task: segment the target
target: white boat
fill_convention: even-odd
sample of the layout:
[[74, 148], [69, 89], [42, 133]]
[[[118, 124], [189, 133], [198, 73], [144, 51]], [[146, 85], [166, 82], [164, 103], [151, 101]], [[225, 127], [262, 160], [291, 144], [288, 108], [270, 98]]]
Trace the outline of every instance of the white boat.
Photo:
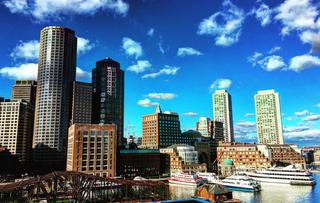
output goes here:
[[217, 178], [216, 174], [215, 173], [203, 172], [197, 172], [196, 174], [200, 177], [204, 179], [209, 183], [210, 183], [214, 182]]
[[278, 183], [284, 184], [299, 185], [312, 185], [316, 184], [311, 172], [294, 168], [291, 164], [290, 166], [284, 167], [274, 167], [267, 169], [263, 169], [257, 170], [253, 172], [246, 172], [247, 175], [256, 180], [261, 182]]
[[169, 183], [180, 184], [185, 185], [198, 186], [206, 182], [205, 181], [205, 180], [197, 175], [196, 174], [180, 173], [176, 175], [168, 178], [167, 179]]
[[212, 183], [222, 185], [232, 190], [235, 190], [249, 192], [256, 192], [261, 190], [261, 186], [259, 182], [245, 175], [233, 175], [228, 177], [227, 177], [224, 179], [217, 179], [212, 181]]

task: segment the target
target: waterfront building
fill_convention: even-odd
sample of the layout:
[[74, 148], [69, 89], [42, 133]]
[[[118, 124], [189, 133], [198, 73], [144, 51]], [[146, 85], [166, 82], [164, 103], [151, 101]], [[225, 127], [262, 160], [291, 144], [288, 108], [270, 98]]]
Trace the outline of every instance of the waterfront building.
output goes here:
[[124, 144], [123, 130], [124, 122], [124, 71], [120, 69], [120, 63], [111, 59], [112, 58], [107, 58], [96, 62], [96, 67], [92, 71], [92, 84], [93, 88], [92, 105], [92, 122], [97, 124], [100, 123], [106, 124], [113, 123], [117, 125], [118, 145]]
[[205, 117], [200, 117], [199, 121], [198, 121], [196, 126], [196, 130], [201, 133], [202, 136], [207, 137], [211, 137], [212, 135], [212, 124], [210, 119]]
[[160, 153], [168, 155], [167, 156], [168, 160], [170, 160], [170, 166], [169, 168], [170, 174], [173, 174], [181, 172], [191, 173], [192, 172], [206, 172], [207, 170], [207, 164], [205, 163], [199, 164], [198, 159], [198, 153], [193, 146], [188, 145], [184, 144], [176, 144], [166, 148], [162, 148], [160, 149]]
[[240, 202], [240, 200], [237, 200], [233, 199], [232, 192], [227, 188], [221, 185], [217, 184], [203, 184], [203, 185], [197, 188], [196, 189], [195, 195], [198, 197], [199, 197], [204, 200], [208, 200], [211, 202]]
[[20, 161], [25, 162], [30, 161], [31, 150], [33, 129], [34, 113], [34, 106], [29, 103], [25, 101], [20, 99], [21, 100], [12, 100], [0, 102], [0, 146], [7, 148], [12, 155], [17, 155]]
[[[53, 162], [62, 169], [65, 169], [64, 165], [65, 163], [66, 141], [68, 133], [68, 129], [71, 117], [72, 89], [72, 82], [75, 81], [76, 69], [77, 39], [73, 30], [64, 27], [56, 26], [49, 26], [41, 30], [40, 39], [40, 45], [38, 65], [37, 95], [36, 100], [35, 114], [34, 135], [33, 139], [34, 157], [33, 155], [34, 161], [44, 163], [47, 167], [49, 162]], [[49, 170], [54, 170], [52, 164]]]
[[304, 158], [302, 154], [296, 151], [295, 148], [297, 146], [293, 146], [284, 144], [285, 145], [267, 145], [267, 146], [271, 151], [272, 162], [277, 165], [280, 166], [293, 165], [297, 168], [304, 169], [306, 168], [306, 163]]
[[213, 95], [213, 105], [214, 121], [218, 121], [223, 123], [224, 135], [224, 141], [227, 142], [234, 142], [233, 122], [232, 103], [231, 95], [225, 90], [216, 90]]
[[224, 159], [222, 163], [219, 166], [220, 175], [223, 177], [227, 177], [233, 175], [234, 175], [234, 174], [236, 170], [236, 169], [232, 160], [226, 159]]
[[284, 144], [284, 141], [282, 127], [281, 113], [280, 106], [279, 94], [272, 90], [265, 90], [263, 91], [258, 91], [254, 98], [255, 102], [256, 122], [258, 138], [258, 144]]
[[144, 148], [148, 148], [153, 149], [164, 148], [176, 144], [184, 143], [185, 140], [181, 137], [180, 123], [178, 114], [173, 112], [162, 112], [160, 105], [157, 108], [155, 113], [146, 115], [143, 116], [142, 131], [142, 144]]
[[313, 164], [316, 165], [320, 165], [320, 150], [316, 150], [313, 154], [314, 156], [314, 160]]
[[14, 85], [12, 89], [12, 99], [21, 99], [28, 102], [35, 107], [37, 82], [33, 80], [17, 80]]
[[82, 172], [88, 174], [96, 175], [102, 177], [112, 177], [116, 175], [116, 170], [117, 134], [116, 125], [112, 124], [73, 124], [69, 129], [68, 141], [67, 160], [67, 171], [73, 171]]
[[[259, 168], [267, 168], [272, 166], [271, 159], [271, 155], [267, 148], [265, 148], [261, 147], [262, 152], [259, 149], [257, 145], [256, 144], [240, 143], [224, 143], [220, 142], [218, 147], [217, 150], [217, 160], [219, 167], [223, 162], [223, 161], [227, 159], [233, 161], [234, 166], [238, 169], [247, 170], [253, 170]], [[265, 151], [262, 150], [263, 148]]]
[[144, 149], [132, 150], [128, 149], [130, 150], [120, 150], [117, 162], [117, 176], [125, 177], [127, 180], [127, 178], [132, 179], [138, 176], [145, 178], [158, 178], [161, 174], [161, 168], [166, 166], [161, 165], [161, 155], [158, 149]]
[[312, 146], [310, 147], [303, 147], [301, 150], [301, 152], [304, 157], [306, 161], [306, 164], [312, 164], [314, 161], [314, 152], [318, 150], [320, 150], [320, 146]]
[[92, 87], [91, 83], [78, 82], [74, 81], [73, 84], [72, 106], [71, 124], [76, 123], [91, 123], [92, 101]]

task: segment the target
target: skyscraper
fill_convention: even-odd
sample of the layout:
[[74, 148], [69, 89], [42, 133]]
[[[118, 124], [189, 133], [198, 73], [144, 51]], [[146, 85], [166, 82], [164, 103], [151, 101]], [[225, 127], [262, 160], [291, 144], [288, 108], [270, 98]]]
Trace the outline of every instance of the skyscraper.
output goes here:
[[78, 123], [84, 123], [89, 124], [91, 123], [92, 109], [92, 87], [91, 83], [78, 82], [74, 81], [73, 84], [72, 108], [71, 124]]
[[120, 63], [111, 59], [112, 58], [108, 58], [96, 62], [96, 67], [92, 71], [93, 100], [92, 101], [92, 122], [98, 124], [98, 123], [107, 124], [113, 123], [117, 125], [118, 145], [122, 144], [123, 142], [124, 111], [124, 71], [120, 69]]
[[255, 100], [256, 124], [257, 127], [258, 141], [259, 144], [283, 144], [284, 142], [282, 127], [279, 94], [272, 90], [266, 90], [264, 91], [258, 91], [254, 98]]
[[216, 90], [214, 94], [213, 95], [213, 105], [214, 121], [218, 121], [223, 123], [224, 133], [224, 141], [227, 142], [234, 142], [233, 122], [232, 107], [231, 95], [225, 90]]
[[173, 112], [162, 112], [160, 106], [158, 106], [155, 113], [146, 115], [143, 116], [142, 131], [142, 145], [146, 148], [156, 149], [170, 146], [174, 144], [179, 144], [185, 141], [182, 137], [180, 127], [180, 123], [178, 114]]
[[34, 148], [41, 149], [35, 155], [35, 161], [63, 161], [65, 158], [66, 140], [71, 116], [72, 82], [75, 80], [76, 72], [77, 39], [74, 31], [64, 27], [56, 26], [50, 26], [41, 30], [38, 66], [38, 76], [37, 93], [35, 115], [34, 135], [33, 144]]
[[15, 99], [22, 99], [30, 103], [31, 105], [35, 106], [36, 96], [36, 92], [37, 82], [33, 80], [17, 80], [15, 83], [15, 84], [12, 89], [12, 98]]
[[17, 100], [13, 99], [0, 102], [0, 146], [5, 147], [13, 154], [17, 155], [20, 161], [25, 162], [30, 160], [32, 140], [33, 127], [34, 115], [34, 106], [27, 102], [21, 99]]
[[201, 133], [202, 136], [207, 137], [211, 137], [212, 129], [212, 124], [210, 119], [205, 117], [200, 117], [198, 122], [197, 123], [196, 130]]

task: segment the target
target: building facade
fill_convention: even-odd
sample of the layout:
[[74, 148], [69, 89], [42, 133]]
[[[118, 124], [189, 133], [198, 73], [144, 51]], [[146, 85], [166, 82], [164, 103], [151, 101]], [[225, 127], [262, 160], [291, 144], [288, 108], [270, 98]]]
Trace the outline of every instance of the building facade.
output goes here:
[[69, 123], [71, 116], [72, 86], [72, 82], [75, 81], [76, 70], [77, 39], [75, 36], [75, 32], [67, 28], [58, 26], [50, 26], [41, 30], [38, 66], [37, 95], [36, 99], [34, 132], [33, 143], [33, 148], [36, 148], [34, 156], [35, 161], [45, 162], [47, 163], [50, 161], [65, 163], [65, 154]]
[[106, 124], [111, 123], [117, 124], [118, 144], [123, 144], [123, 140], [124, 112], [124, 71], [120, 69], [120, 63], [109, 58], [96, 62], [96, 67], [92, 71], [93, 100], [92, 101], [92, 122], [97, 124], [100, 123]]
[[78, 123], [91, 123], [92, 109], [92, 87], [91, 83], [77, 82], [74, 81], [73, 84], [72, 108], [71, 123], [71, 124]]
[[223, 162], [225, 160], [231, 160], [236, 168], [242, 170], [253, 170], [259, 168], [267, 168], [271, 167], [271, 159], [270, 154], [263, 153], [263, 152], [259, 150], [256, 144], [238, 143], [222, 143], [220, 142], [218, 147], [217, 150], [217, 160], [219, 167]]
[[263, 91], [258, 91], [254, 98], [255, 102], [256, 121], [258, 140], [258, 144], [284, 144], [284, 141], [282, 127], [281, 113], [280, 106], [279, 94], [272, 90], [267, 90]]
[[153, 149], [164, 148], [170, 146], [174, 144], [183, 143], [184, 139], [183, 141], [181, 134], [179, 117], [177, 113], [169, 112], [162, 112], [160, 106], [158, 106], [155, 113], [143, 116], [142, 131], [142, 146], [146, 148]]
[[99, 176], [102, 177], [112, 177], [116, 175], [116, 168], [117, 134], [116, 125], [112, 124], [73, 124], [69, 129], [68, 141], [67, 160], [67, 171], [76, 171]]
[[12, 99], [20, 99], [24, 100], [28, 102], [35, 107], [37, 82], [33, 80], [17, 80], [14, 85], [12, 89]]
[[160, 149], [160, 153], [167, 155], [169, 164], [164, 164], [168, 166], [167, 172], [168, 171], [171, 175], [173, 174], [183, 172], [187, 173], [196, 172], [206, 172], [207, 170], [207, 165], [208, 164], [204, 163], [199, 164], [198, 159], [198, 153], [193, 146], [188, 145], [184, 144], [174, 144], [176, 145], [168, 146], [170, 147]]
[[141, 149], [137, 150], [120, 150], [117, 163], [118, 167], [117, 168], [117, 176], [119, 176], [131, 179], [136, 178], [134, 177], [140, 176], [144, 178], [152, 178], [159, 177], [160, 174], [161, 176], [161, 167], [165, 167], [160, 165], [161, 163], [161, 159], [160, 155], [161, 155], [158, 149]]
[[292, 146], [284, 144], [282, 145], [267, 145], [267, 147], [271, 150], [272, 162], [275, 164], [280, 166], [293, 165], [298, 168], [305, 169], [306, 167], [306, 162], [302, 154], [298, 152], [293, 148], [296, 146]]
[[212, 138], [216, 140], [217, 141], [224, 141], [224, 132], [223, 123], [218, 121], [212, 121]]
[[29, 103], [25, 101], [20, 99], [21, 100], [12, 100], [4, 102], [0, 102], [0, 146], [5, 147], [13, 154], [17, 155], [20, 161], [25, 162], [30, 161], [31, 150], [32, 144], [33, 124], [34, 118], [34, 107]]
[[218, 121], [223, 123], [224, 135], [224, 141], [227, 142], [234, 142], [233, 122], [232, 103], [231, 95], [225, 90], [216, 90], [213, 95], [213, 105], [214, 121]]

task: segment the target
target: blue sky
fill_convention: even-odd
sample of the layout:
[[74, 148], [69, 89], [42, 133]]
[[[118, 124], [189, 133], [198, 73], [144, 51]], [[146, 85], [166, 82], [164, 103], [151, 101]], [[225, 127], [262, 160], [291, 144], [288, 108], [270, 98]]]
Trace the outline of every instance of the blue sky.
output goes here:
[[0, 96], [10, 98], [12, 85], [15, 79], [35, 79], [40, 29], [50, 25], [61, 25], [75, 30], [78, 40], [77, 78], [82, 81], [90, 81], [90, 73], [97, 60], [110, 57], [120, 62], [125, 74], [125, 125], [127, 130], [137, 135], [141, 135], [142, 115], [154, 112], [156, 104], [160, 103], [163, 110], [179, 112], [182, 130], [194, 129], [196, 122], [200, 116], [212, 117], [212, 92], [216, 89], [226, 88], [232, 96], [236, 141], [256, 141], [254, 109], [254, 95], [258, 90], [275, 89], [280, 95], [285, 142], [303, 145], [313, 145], [320, 144], [320, 83], [320, 6], [317, 0], [253, 1], [230, 0], [220, 1], [174, 1], [136, 0], [132, 1], [116, 0], [71, 0], [67, 1], [61, 0], [4, 0], [0, 5], [1, 36], [0, 41]]

